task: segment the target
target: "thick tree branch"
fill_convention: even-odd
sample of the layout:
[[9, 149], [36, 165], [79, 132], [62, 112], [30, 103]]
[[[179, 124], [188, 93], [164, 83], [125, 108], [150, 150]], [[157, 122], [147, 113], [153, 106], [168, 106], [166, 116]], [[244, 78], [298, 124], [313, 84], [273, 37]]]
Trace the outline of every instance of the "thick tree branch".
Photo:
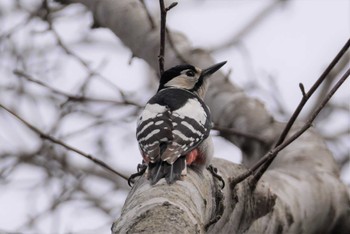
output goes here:
[[[163, 180], [151, 187], [149, 183], [144, 177], [137, 181], [129, 195], [123, 208], [121, 218], [115, 222], [112, 228], [112, 233], [138, 233], [142, 232], [149, 233], [156, 231], [158, 233], [214, 233], [218, 231], [221, 233], [239, 233], [246, 229], [251, 225], [252, 221], [270, 212], [275, 202], [276, 196], [271, 193], [263, 182], [253, 193], [248, 196], [250, 189], [247, 183], [242, 183], [233, 190], [228, 186], [221, 190], [220, 185], [207, 170], [202, 171], [190, 170], [184, 181], [180, 181], [170, 186]], [[216, 159], [214, 166], [218, 167], [222, 176], [227, 179], [238, 174], [243, 172], [244, 168], [239, 165], [233, 164], [221, 159]], [[243, 217], [239, 220], [234, 220], [229, 218], [232, 212], [239, 217]], [[223, 227], [217, 231], [217, 226]]]

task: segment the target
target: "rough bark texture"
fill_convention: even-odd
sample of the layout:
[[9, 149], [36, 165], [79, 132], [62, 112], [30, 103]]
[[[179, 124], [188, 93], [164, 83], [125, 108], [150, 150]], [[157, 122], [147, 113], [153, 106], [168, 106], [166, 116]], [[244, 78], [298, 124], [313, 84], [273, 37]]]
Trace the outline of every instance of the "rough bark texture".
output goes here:
[[[209, 227], [208, 233], [350, 233], [350, 206], [348, 189], [339, 179], [338, 170], [332, 155], [319, 135], [311, 129], [281, 152], [259, 182], [255, 190], [251, 189], [247, 180], [233, 188], [228, 185], [230, 180], [245, 170], [243, 166], [237, 165], [223, 160], [215, 159], [214, 164], [228, 184], [222, 191], [216, 186], [211, 174], [206, 171], [202, 173], [191, 171], [185, 180], [170, 186], [160, 183], [153, 187], [144, 179], [140, 179], [132, 189], [124, 205], [121, 217], [113, 224], [112, 233], [205, 233], [205, 226], [219, 214], [221, 219]], [[214, 122], [220, 126], [234, 128], [254, 134], [265, 139], [268, 144], [263, 145], [247, 138], [227, 136], [227, 138], [242, 149], [245, 164], [250, 165], [265, 154], [283, 128], [283, 124], [275, 121], [261, 102], [246, 96], [243, 91], [227, 81], [222, 73], [218, 72], [212, 80], [213, 82], [208, 92], [206, 100], [211, 110]], [[136, 56], [143, 59], [154, 69], [158, 68], [157, 58], [159, 49], [159, 28], [152, 29], [140, 1], [136, 0], [78, 0], [91, 11], [100, 26], [110, 28]], [[192, 48], [185, 36], [178, 33], [172, 33], [174, 43], [186, 60], [199, 67], [205, 67], [214, 63], [212, 57], [205, 51]], [[167, 46], [165, 69], [180, 62], [173, 50]]]

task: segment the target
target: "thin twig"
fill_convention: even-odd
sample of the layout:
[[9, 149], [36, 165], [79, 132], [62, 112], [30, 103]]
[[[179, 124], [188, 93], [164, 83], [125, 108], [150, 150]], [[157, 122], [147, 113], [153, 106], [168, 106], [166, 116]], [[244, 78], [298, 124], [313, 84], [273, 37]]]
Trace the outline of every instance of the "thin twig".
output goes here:
[[[346, 52], [350, 46], [350, 39], [349, 39], [333, 60], [310, 89], [306, 94], [305, 91], [304, 87], [300, 82], [299, 86], [301, 90], [303, 95], [301, 101], [289, 120], [280, 136], [277, 141], [275, 145], [275, 147], [280, 146], [278, 145], [282, 144], [289, 132], [299, 115], [306, 103], [313, 94], [320, 86], [327, 77], [328, 75], [335, 66]], [[254, 178], [255, 184], [260, 179], [263, 174], [271, 164], [275, 156], [267, 160], [264, 164], [260, 169], [255, 169], [258, 170], [255, 174]]]
[[57, 42], [57, 43], [63, 50], [67, 55], [71, 56], [75, 59], [88, 71], [88, 75], [86, 80], [82, 85], [80, 89], [82, 93], [84, 93], [89, 83], [92, 79], [91, 78], [95, 76], [99, 77], [102, 81], [114, 88], [122, 95], [123, 94], [121, 90], [110, 81], [101, 74], [94, 70], [90, 68], [89, 64], [83, 59], [77, 55], [74, 51], [69, 48], [65, 44], [58, 33], [54, 28], [52, 22], [51, 14], [51, 10], [47, 3], [47, 0], [43, 1], [43, 7], [46, 11], [46, 12], [45, 16], [41, 18], [46, 21], [48, 23], [49, 29], [53, 34]]
[[66, 101], [81, 102], [85, 102], [85, 101], [89, 102], [108, 103], [109, 103], [117, 105], [133, 105], [139, 107], [141, 107], [141, 105], [125, 99], [121, 102], [122, 101], [118, 101], [109, 99], [104, 99], [87, 97], [82, 95], [76, 95], [70, 94], [50, 86], [47, 84], [39, 80], [35, 79], [23, 71], [15, 69], [13, 73], [21, 77], [22, 77], [31, 82], [41, 86], [49, 90], [54, 93], [65, 97], [69, 100]]
[[160, 47], [158, 59], [159, 64], [159, 68], [160, 76], [163, 74], [164, 70], [164, 62], [165, 44], [165, 36], [166, 18], [166, 13], [167, 13], [165, 9], [164, 0], [161, 0], [159, 1], [160, 5], [161, 20], [160, 31]]
[[177, 5], [177, 2], [173, 2], [169, 7], [165, 8], [164, 1], [165, 0], [159, 0], [160, 6], [161, 19], [160, 32], [160, 49], [158, 58], [160, 75], [162, 75], [164, 71], [164, 63], [165, 45], [166, 27], [166, 16], [168, 11]]
[[303, 95], [302, 99], [294, 112], [286, 125], [286, 126], [277, 141], [275, 145], [276, 146], [277, 146], [283, 142], [287, 135], [306, 103], [312, 95], [318, 88], [321, 84], [327, 77], [327, 76], [333, 68], [338, 62], [345, 53], [350, 46], [350, 39], [349, 39], [333, 60], [319, 78], [310, 89], [308, 92]]
[[[169, 30], [166, 26], [165, 28], [166, 32], [166, 36], [168, 40], [170, 46], [176, 55], [179, 60], [183, 63], [188, 63], [178, 50], [176, 47]], [[140, 0], [141, 3], [146, 13], [148, 19], [150, 23], [152, 31], [156, 27], [152, 17], [150, 13], [147, 8], [146, 4], [145, 4], [144, 0]], [[166, 12], [167, 11], [176, 6], [177, 3], [176, 2], [172, 4], [171, 3], [170, 7], [166, 8]]]
[[[301, 135], [308, 129], [312, 126], [312, 123], [334, 94], [350, 75], [350, 67], [341, 78], [330, 91], [327, 95], [314, 111], [309, 118], [302, 128], [286, 141], [289, 143], [283, 145], [285, 145], [284, 147], [274, 153], [270, 155], [266, 158], [266, 161], [261, 167], [255, 174], [253, 178], [252, 177], [251, 185], [255, 186], [261, 177], [265, 172], [272, 162], [276, 157], [280, 150], [281, 150], [291, 143]], [[278, 148], [277, 146], [275, 149]]]
[[301, 83], [299, 83], [299, 87], [302, 93], [302, 96], [305, 97], [306, 95], [305, 88], [303, 84]]
[[[337, 64], [332, 70], [327, 77], [326, 81], [322, 84], [322, 87], [321, 87], [319, 92], [318, 93], [317, 101], [315, 101], [313, 106], [309, 108], [308, 113], [307, 113], [303, 116], [308, 116], [314, 111], [317, 106], [317, 105], [327, 93], [330, 89], [333, 82], [344, 69], [349, 65], [350, 57], [350, 51], [347, 51], [342, 57]], [[329, 105], [328, 103], [327, 107]]]
[[[346, 72], [336, 84], [324, 99], [319, 105], [318, 107], [312, 114], [308, 120], [302, 127], [302, 128], [295, 133], [281, 144], [277, 146], [271, 150], [266, 154], [254, 165], [244, 173], [243, 173], [239, 176], [233, 179], [232, 183], [231, 181], [231, 186], [235, 187], [234, 186], [253, 174], [257, 169], [268, 161], [272, 160], [276, 157], [278, 153], [286, 147], [300, 136], [308, 129], [312, 126], [312, 123], [314, 120], [330, 99], [338, 89], [345, 81], [349, 76], [350, 74], [350, 70], [349, 68]], [[257, 181], [261, 178], [259, 177], [255, 177], [254, 180]], [[260, 175], [259, 173], [260, 177], [263, 173]]]
[[[256, 183], [262, 175], [266, 170], [272, 162], [275, 157], [278, 153], [280, 151], [288, 145], [298, 137], [311, 126], [312, 121], [313, 121], [321, 110], [318, 108], [313, 112], [312, 116], [302, 129], [289, 138], [285, 142], [285, 139], [296, 120], [307, 101], [325, 79], [329, 73], [332, 69], [346, 52], [350, 45], [350, 39], [349, 39], [320, 77], [314, 84], [306, 94], [305, 91], [302, 91], [304, 95], [303, 96], [298, 106], [294, 112], [292, 116], [286, 125], [276, 143], [273, 148], [270, 152], [266, 154], [256, 163], [249, 169], [238, 177], [233, 179], [231, 185], [234, 186], [245, 179], [249, 176], [256, 172], [256, 176], [255, 181]], [[323, 108], [326, 103], [328, 102], [329, 98], [333, 95], [332, 92], [344, 78], [344, 81], [347, 77], [348, 70], [342, 78], [334, 87], [326, 98], [320, 105]], [[310, 126], [303, 130], [309, 121], [311, 120]], [[265, 165], [258, 172], [257, 171], [261, 165]], [[317, 112], [316, 116], [313, 115]]]
[[48, 140], [67, 149], [85, 157], [101, 167], [110, 171], [126, 180], [129, 178], [127, 177], [119, 172], [118, 172], [102, 161], [96, 158], [91, 155], [84, 152], [78, 149], [63, 142], [58, 139], [51, 136], [50, 135], [43, 132], [39, 129], [25, 120], [14, 112], [9, 109], [0, 103], [0, 107], [7, 111], [8, 112], [15, 117], [29, 128], [34, 132], [40, 136], [40, 138]]

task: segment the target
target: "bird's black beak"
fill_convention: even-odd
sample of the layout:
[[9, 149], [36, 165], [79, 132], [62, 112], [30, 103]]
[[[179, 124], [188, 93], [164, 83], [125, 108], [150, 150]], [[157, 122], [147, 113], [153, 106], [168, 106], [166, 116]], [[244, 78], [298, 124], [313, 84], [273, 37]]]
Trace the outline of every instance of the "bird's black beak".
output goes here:
[[221, 62], [211, 66], [207, 68], [202, 70], [201, 77], [202, 78], [208, 77], [212, 74], [214, 73], [227, 63], [227, 61], [223, 61], [225, 62]]

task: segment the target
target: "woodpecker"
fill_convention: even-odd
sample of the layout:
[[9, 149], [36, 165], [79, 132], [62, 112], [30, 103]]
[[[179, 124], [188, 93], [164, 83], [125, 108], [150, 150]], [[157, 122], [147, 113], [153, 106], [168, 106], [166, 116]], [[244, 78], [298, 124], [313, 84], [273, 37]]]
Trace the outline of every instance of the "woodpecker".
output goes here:
[[209, 134], [212, 126], [209, 107], [203, 101], [208, 85], [208, 77], [221, 68], [227, 61], [213, 65], [209, 68], [203, 69], [187, 64], [176, 66], [164, 72], [161, 77], [157, 93], [148, 101], [138, 120], [136, 135], [138, 141], [144, 164], [147, 165], [146, 175], [152, 185], [156, 184], [160, 179], [164, 178], [169, 185], [187, 174], [187, 166], [195, 166], [201, 168], [208, 166], [213, 155], [213, 147], [212, 140]]

